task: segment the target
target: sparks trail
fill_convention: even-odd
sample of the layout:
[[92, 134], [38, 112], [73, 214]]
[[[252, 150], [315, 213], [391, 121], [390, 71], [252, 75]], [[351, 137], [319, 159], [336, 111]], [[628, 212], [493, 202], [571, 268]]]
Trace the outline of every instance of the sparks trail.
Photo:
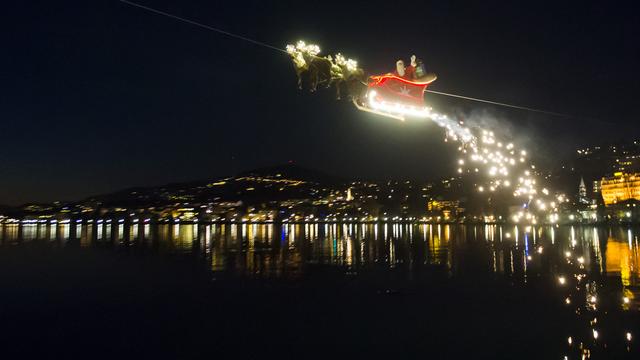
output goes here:
[[[160, 15], [168, 17], [177, 20], [208, 30], [240, 40], [244, 41], [282, 53], [287, 53], [287, 50], [267, 43], [211, 26], [189, 19], [147, 6], [126, 0], [119, 0], [121, 3]], [[425, 91], [431, 93], [446, 96], [480, 102], [523, 110], [541, 113], [568, 118], [578, 118], [578, 117], [571, 115], [549, 111], [499, 102], [488, 100], [447, 93], [430, 90]], [[602, 121], [591, 119], [595, 121], [602, 122]], [[392, 117], [399, 118], [396, 116], [390, 116]], [[380, 105], [380, 107], [384, 107], [384, 105]]]

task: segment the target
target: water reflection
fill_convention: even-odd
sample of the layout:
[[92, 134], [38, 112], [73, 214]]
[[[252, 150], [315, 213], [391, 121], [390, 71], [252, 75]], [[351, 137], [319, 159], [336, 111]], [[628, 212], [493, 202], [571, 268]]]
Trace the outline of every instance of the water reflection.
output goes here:
[[422, 269], [441, 271], [447, 277], [473, 277], [482, 274], [507, 279], [516, 286], [525, 286], [536, 278], [546, 284], [542, 288], [564, 305], [576, 322], [566, 339], [568, 358], [587, 358], [609, 346], [621, 346], [630, 350], [633, 339], [637, 334], [637, 324], [630, 324], [624, 314], [636, 313], [640, 306], [640, 260], [637, 230], [632, 228], [486, 226], [467, 226], [432, 224], [396, 224], [392, 223], [368, 224], [307, 223], [303, 224], [132, 224], [102, 222], [85, 224], [0, 224], [0, 243], [5, 247], [40, 242], [59, 247], [110, 247], [119, 251], [143, 251], [151, 254], [162, 253], [192, 257], [215, 273], [226, 272], [238, 275], [261, 278], [281, 277], [298, 279], [316, 267], [340, 269], [351, 275], [372, 269], [400, 272], [411, 276]]
[[[463, 226], [422, 224], [418, 225], [398, 224], [293, 224], [280, 225], [270, 224], [164, 224], [160, 225], [109, 223], [90, 224], [5, 224], [0, 226], [0, 240], [4, 245], [46, 240], [54, 244], [71, 246], [76, 243], [82, 247], [109, 245], [131, 247], [145, 247], [160, 252], [202, 255], [211, 261], [213, 270], [230, 269], [222, 264], [233, 265], [228, 261], [233, 258], [235, 264], [250, 267], [233, 269], [251, 274], [256, 261], [274, 263], [285, 269], [302, 267], [306, 264], [328, 264], [353, 268], [382, 263], [392, 269], [402, 264], [414, 262], [445, 267], [455, 275], [463, 274], [467, 267], [460, 262], [486, 259], [484, 270], [513, 276], [524, 281], [527, 276], [541, 271], [537, 258], [547, 254], [572, 259], [588, 272], [619, 278], [624, 289], [634, 294], [639, 275], [638, 237], [632, 229], [576, 227], [558, 228], [548, 227], [532, 228], [489, 226]], [[238, 261], [239, 253], [244, 259]]]
[[[47, 241], [55, 245], [88, 247], [103, 246], [147, 248], [157, 252], [198, 255], [206, 259], [214, 271], [231, 270], [249, 274], [254, 273], [269, 276], [290, 272], [310, 264], [324, 264], [356, 269], [374, 264], [394, 268], [408, 264], [444, 267], [458, 277], [471, 269], [465, 262], [473, 263], [472, 269], [507, 275], [524, 282], [531, 274], [556, 273], [567, 264], [575, 264], [581, 271], [618, 279], [629, 299], [629, 309], [633, 308], [636, 301], [639, 273], [638, 237], [631, 228], [556, 227], [480, 226], [465, 226], [425, 224], [302, 224], [163, 224], [159, 225], [110, 223], [90, 224], [5, 224], [0, 226], [0, 242], [5, 245], [42, 241]], [[551, 269], [540, 266], [542, 261], [554, 263]]]

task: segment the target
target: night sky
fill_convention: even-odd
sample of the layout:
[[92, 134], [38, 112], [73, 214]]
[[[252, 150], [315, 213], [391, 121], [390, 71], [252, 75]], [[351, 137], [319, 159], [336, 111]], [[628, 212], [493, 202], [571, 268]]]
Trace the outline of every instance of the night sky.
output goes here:
[[[127, 187], [212, 178], [252, 168], [292, 162], [343, 177], [431, 179], [453, 174], [456, 151], [434, 123], [403, 123], [358, 112], [350, 103], [334, 101], [332, 89], [315, 94], [299, 93], [290, 59], [284, 54], [138, 9], [119, 1], [15, 1], [3, 5], [3, 46], [0, 68], [0, 204], [17, 204], [34, 201], [74, 200]], [[627, 139], [638, 135], [636, 103], [640, 92], [638, 11], [618, 5], [608, 7], [604, 2], [526, 6], [518, 2], [478, 2], [474, 5], [441, 1], [425, 4], [418, 2], [367, 2], [203, 1], [139, 1], [143, 4], [281, 47], [300, 39], [319, 44], [324, 54], [340, 52], [357, 60], [370, 74], [392, 71], [396, 60], [416, 53], [439, 78], [431, 89], [571, 114], [574, 118], [562, 118], [468, 102], [427, 94], [426, 101], [439, 111], [467, 117], [481, 115], [546, 158], [570, 154], [578, 145]]]

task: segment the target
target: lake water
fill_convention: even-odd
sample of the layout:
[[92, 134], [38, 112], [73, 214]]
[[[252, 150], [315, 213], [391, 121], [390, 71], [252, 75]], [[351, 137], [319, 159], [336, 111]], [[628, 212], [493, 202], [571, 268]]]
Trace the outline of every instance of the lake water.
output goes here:
[[105, 223], [99, 224], [0, 224], [0, 268], [2, 339], [20, 354], [38, 352], [59, 356], [113, 354], [122, 357], [168, 356], [178, 358], [230, 355], [241, 359], [285, 354], [362, 357], [441, 358], [502, 358], [571, 359], [638, 358], [637, 340], [640, 336], [640, 262], [638, 229], [623, 227], [565, 227], [477, 226], [413, 224], [132, 224]]

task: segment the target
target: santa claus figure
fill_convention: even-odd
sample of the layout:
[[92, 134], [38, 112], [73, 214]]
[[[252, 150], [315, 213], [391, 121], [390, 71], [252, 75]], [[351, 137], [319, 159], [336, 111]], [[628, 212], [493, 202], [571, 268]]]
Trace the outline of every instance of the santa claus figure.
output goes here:
[[394, 73], [396, 76], [412, 81], [416, 79], [416, 58], [414, 54], [411, 58], [411, 64], [405, 68], [404, 61], [400, 60], [396, 61], [396, 70]]
[[416, 79], [416, 59], [415, 55], [411, 55], [411, 61], [409, 66], [405, 68], [405, 74], [404, 78], [412, 81]]
[[396, 70], [394, 73], [394, 75], [404, 78], [405, 74], [405, 68], [403, 60], [398, 60], [396, 63]]
[[411, 63], [415, 70], [415, 78], [418, 79], [423, 78], [428, 75], [427, 74], [423, 63], [420, 59], [417, 59], [415, 55], [411, 55]]

